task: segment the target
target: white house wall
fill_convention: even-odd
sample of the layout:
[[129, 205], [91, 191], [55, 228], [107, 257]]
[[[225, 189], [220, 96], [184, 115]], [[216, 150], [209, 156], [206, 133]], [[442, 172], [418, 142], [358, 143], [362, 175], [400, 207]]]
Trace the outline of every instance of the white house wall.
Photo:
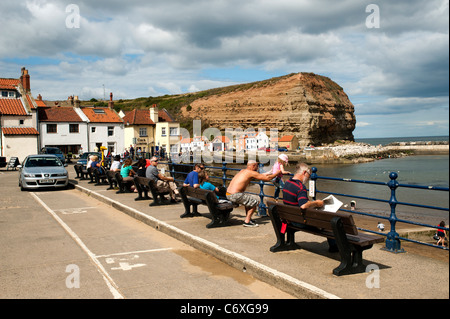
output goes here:
[[[89, 123], [88, 127], [89, 133], [89, 151], [94, 151], [98, 144], [102, 144], [102, 146], [108, 147], [109, 143], [114, 144], [114, 150], [116, 154], [122, 154], [124, 151], [125, 141], [124, 132], [124, 128], [122, 124], [104, 123]], [[112, 136], [108, 136], [108, 127], [114, 127], [114, 132]], [[95, 132], [92, 132], [92, 127], [95, 127]]]
[[[87, 137], [87, 124], [82, 122], [71, 123], [67, 122], [60, 123], [54, 122], [40, 122], [40, 147], [62, 145], [81, 145], [81, 146], [85, 152], [88, 148]], [[47, 124], [57, 124], [57, 133], [47, 133]], [[69, 124], [78, 124], [79, 129], [79, 133], [69, 133]]]
[[36, 135], [18, 135], [6, 136], [4, 135], [2, 140], [3, 152], [4, 156], [8, 159], [12, 157], [18, 157], [21, 164], [26, 156], [36, 154], [38, 153]]

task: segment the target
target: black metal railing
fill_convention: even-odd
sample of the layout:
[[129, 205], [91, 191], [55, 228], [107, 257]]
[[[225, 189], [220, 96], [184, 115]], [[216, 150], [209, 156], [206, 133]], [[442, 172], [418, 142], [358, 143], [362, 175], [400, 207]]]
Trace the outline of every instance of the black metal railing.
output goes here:
[[[313, 167], [310, 179], [314, 189], [311, 190], [314, 198], [317, 193], [327, 194], [384, 203], [390, 206], [390, 217], [379, 214], [365, 212], [353, 209], [349, 210], [344, 207], [338, 210], [389, 221], [390, 229], [388, 233], [379, 232], [362, 228], [357, 228], [363, 231], [378, 234], [386, 237], [385, 250], [397, 253], [405, 251], [401, 246], [401, 240], [405, 241], [448, 250], [448, 247], [428, 243], [400, 236], [396, 230], [397, 223], [403, 223], [448, 231], [449, 227], [442, 227], [427, 224], [412, 220], [401, 219], [397, 217], [396, 209], [398, 205], [417, 207], [433, 211], [449, 211], [449, 207], [444, 207], [425, 205], [406, 202], [401, 202], [397, 200], [396, 193], [398, 188], [412, 188], [424, 191], [450, 192], [448, 187], [423, 186], [418, 185], [400, 184], [397, 180], [398, 174], [394, 172], [389, 173], [390, 180], [386, 182], [382, 182], [330, 177], [321, 176], [317, 175], [318, 169]], [[347, 194], [317, 190], [319, 180], [347, 183], [361, 183], [376, 186], [382, 186], [390, 188], [390, 199], [383, 199], [361, 196], [353, 194]], [[204, 166], [208, 169], [221, 171], [220, 177], [213, 174], [209, 178], [221, 181], [222, 186], [226, 187], [228, 182], [233, 178], [228, 172], [233, 171], [239, 171], [242, 169], [229, 167], [227, 162], [223, 162], [221, 166]], [[273, 183], [260, 181], [250, 182], [259, 186], [259, 193], [246, 192], [260, 197], [260, 202], [257, 213], [261, 216], [267, 216], [267, 207], [264, 202], [264, 197], [273, 198], [264, 191], [266, 187], [275, 187]], [[183, 182], [185, 177], [193, 168], [193, 164], [179, 164], [168, 163], [171, 175], [179, 182]], [[261, 171], [264, 165], [260, 164]]]

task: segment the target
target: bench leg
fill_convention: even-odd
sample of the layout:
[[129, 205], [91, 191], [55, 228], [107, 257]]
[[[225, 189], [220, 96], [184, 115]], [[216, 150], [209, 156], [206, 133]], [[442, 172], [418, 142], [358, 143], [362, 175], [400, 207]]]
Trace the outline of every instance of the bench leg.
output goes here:
[[341, 259], [341, 263], [338, 267], [333, 270], [333, 275], [340, 276], [350, 274], [361, 273], [365, 272], [365, 266], [363, 262], [362, 254], [363, 250], [370, 249], [372, 245], [367, 246], [363, 248], [358, 246], [352, 245], [348, 242], [343, 226], [341, 219], [336, 217], [331, 220], [334, 235], [336, 239], [336, 243], [338, 247]]
[[222, 212], [217, 212], [213, 214], [211, 214], [212, 216], [212, 221], [208, 224], [207, 224], [206, 228], [211, 228], [225, 226], [227, 225], [227, 222], [229, 218], [231, 211], [220, 211]]
[[[184, 212], [181, 216], [180, 214], [180, 218], [194, 217], [203, 216], [199, 213], [198, 212], [198, 204], [193, 204], [185, 203], [185, 201], [183, 201], [183, 203], [185, 207], [185, 214]], [[192, 205], [192, 213], [190, 212], [190, 208]]]

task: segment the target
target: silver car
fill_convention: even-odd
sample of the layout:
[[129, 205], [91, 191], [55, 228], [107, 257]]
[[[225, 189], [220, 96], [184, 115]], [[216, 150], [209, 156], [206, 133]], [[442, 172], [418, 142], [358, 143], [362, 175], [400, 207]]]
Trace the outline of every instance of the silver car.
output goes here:
[[67, 164], [64, 165], [55, 155], [43, 154], [38, 155], [30, 155], [26, 157], [22, 164], [18, 166], [19, 170], [19, 186], [22, 191], [26, 189], [34, 189], [54, 187], [67, 188], [68, 184], [68, 173], [65, 167]]

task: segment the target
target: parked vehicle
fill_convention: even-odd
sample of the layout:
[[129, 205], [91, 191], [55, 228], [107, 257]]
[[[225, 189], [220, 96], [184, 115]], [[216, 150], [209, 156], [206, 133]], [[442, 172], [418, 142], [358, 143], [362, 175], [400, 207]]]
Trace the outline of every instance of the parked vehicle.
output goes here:
[[37, 155], [31, 155], [27, 156], [21, 165], [18, 165], [19, 171], [19, 186], [22, 191], [28, 189], [50, 188], [54, 187], [59, 188], [67, 188], [68, 184], [68, 173], [65, 167], [68, 164], [63, 164], [56, 155], [48, 154], [41, 154]]
[[64, 155], [60, 149], [56, 147], [46, 147], [42, 148], [40, 153], [43, 154], [52, 154], [58, 157], [63, 164], [65, 163], [65, 159]]
[[76, 164], [83, 165], [85, 168], [89, 159], [89, 156], [94, 155], [98, 156], [99, 160], [101, 160], [102, 156], [103, 155], [99, 152], [84, 152], [79, 158]]
[[281, 152], [286, 152], [289, 150], [285, 147], [278, 147], [278, 151]]

